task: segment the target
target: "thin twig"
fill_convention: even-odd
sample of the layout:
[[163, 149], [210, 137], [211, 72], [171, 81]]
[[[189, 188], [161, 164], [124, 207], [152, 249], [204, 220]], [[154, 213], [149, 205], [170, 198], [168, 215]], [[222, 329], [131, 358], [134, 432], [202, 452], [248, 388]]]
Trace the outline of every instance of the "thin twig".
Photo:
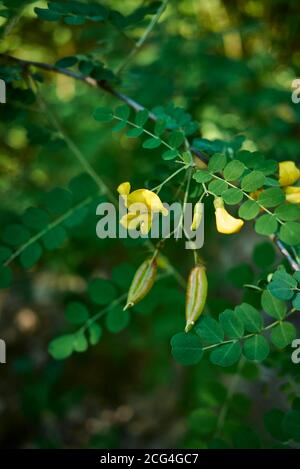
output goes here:
[[227, 394], [222, 406], [219, 412], [216, 428], [216, 433], [215, 437], [220, 436], [220, 434], [224, 425], [229, 408], [230, 402], [233, 396], [239, 382], [240, 378], [240, 372], [245, 363], [245, 359], [246, 358], [242, 357], [239, 362], [235, 375], [234, 375], [230, 384], [228, 388]]
[[[83, 82], [95, 88], [99, 88], [125, 103], [137, 112], [146, 108], [136, 101], [124, 94], [116, 90], [105, 80], [97, 80], [91, 77], [87, 77], [73, 71], [53, 65], [45, 63], [21, 59], [5, 54], [0, 54], [0, 58], [18, 63], [21, 67], [26, 68], [32, 66], [47, 71], [64, 75]], [[284, 246], [275, 236], [271, 238], [276, 245], [284, 257], [286, 258], [293, 270], [298, 271], [300, 266], [298, 265]], [[208, 160], [206, 156], [201, 152], [193, 147], [190, 147], [191, 152], [200, 159], [206, 163]], [[148, 117], [155, 122], [157, 118], [156, 114], [150, 112]]]
[[168, 1], [169, 0], [163, 0], [155, 15], [152, 18], [148, 26], [145, 30], [143, 34], [140, 38], [135, 44], [131, 51], [125, 59], [119, 66], [116, 71], [116, 74], [120, 74], [134, 57], [135, 57], [146, 41], [149, 35], [159, 20], [167, 5]]
[[298, 264], [293, 258], [281, 241], [275, 236], [273, 235], [274, 236], [270, 236], [270, 238], [275, 244], [283, 256], [286, 257], [286, 258], [293, 270], [298, 271], [300, 270], [300, 268]]
[[[118, 91], [114, 88], [105, 80], [97, 80], [91, 77], [87, 77], [71, 70], [46, 63], [26, 60], [11, 56], [7, 54], [0, 54], [0, 58], [17, 63], [25, 69], [31, 66], [50, 72], [64, 75], [85, 83], [94, 88], [99, 88], [123, 102], [137, 112], [145, 109], [145, 107], [130, 97]], [[208, 159], [207, 156], [192, 146], [191, 150], [193, 154], [207, 164]], [[150, 112], [148, 117], [153, 121], [157, 121], [158, 117], [154, 113]]]
[[[117, 202], [116, 198], [110, 189], [105, 183], [98, 175], [94, 169], [86, 159], [80, 149], [76, 144], [66, 133], [58, 120], [55, 115], [49, 108], [49, 107], [44, 99], [38, 91], [38, 89], [34, 90], [40, 105], [44, 111], [53, 127], [59, 132], [61, 136], [65, 141], [71, 151], [85, 170], [96, 183], [100, 191], [100, 193], [105, 194], [112, 203], [116, 204]], [[184, 281], [180, 275], [169, 260], [167, 256], [164, 255], [163, 257], [168, 270], [174, 277], [180, 285], [184, 287]], [[152, 242], [148, 239], [148, 244], [153, 251], [155, 248]]]

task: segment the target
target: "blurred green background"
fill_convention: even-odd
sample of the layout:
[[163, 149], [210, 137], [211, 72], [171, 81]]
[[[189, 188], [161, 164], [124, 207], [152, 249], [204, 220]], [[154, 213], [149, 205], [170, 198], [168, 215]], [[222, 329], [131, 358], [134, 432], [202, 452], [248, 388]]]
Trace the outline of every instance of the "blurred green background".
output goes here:
[[[95, 277], [111, 279], [120, 294], [125, 292], [135, 269], [149, 252], [144, 242], [97, 239], [95, 207], [101, 198], [96, 198], [72, 227], [45, 252], [37, 264], [27, 271], [15, 262], [13, 287], [0, 292], [0, 336], [7, 342], [7, 365], [0, 365], [0, 439], [2, 447], [75, 448], [254, 447], [268, 447], [276, 443], [262, 417], [271, 407], [287, 408], [298, 392], [299, 376], [286, 355], [275, 351], [264, 365], [249, 364], [222, 370], [204, 360], [198, 365], [184, 369], [172, 360], [169, 339], [184, 327], [184, 290], [172, 276], [159, 281], [147, 299], [127, 315], [120, 328], [105, 318], [101, 319], [103, 331], [100, 343], [63, 361], [56, 362], [47, 354], [48, 342], [71, 328], [63, 316], [67, 301], [82, 301], [95, 315], [100, 308], [86, 297], [87, 284]], [[44, 21], [35, 14], [34, 8], [46, 8], [46, 2], [12, 1], [0, 1], [1, 52], [24, 59], [52, 64], [65, 57], [80, 54], [102, 62], [101, 72], [111, 85], [151, 110], [163, 106], [172, 117], [183, 107], [196, 123], [193, 136], [221, 145], [225, 142], [281, 160], [298, 160], [300, 107], [291, 102], [291, 82], [300, 75], [299, 26], [300, 5], [295, 1], [269, 0], [264, 2], [253, 0], [171, 0], [137, 54], [128, 61], [129, 54], [150, 23], [160, 5], [156, 2], [137, 0], [95, 2], [115, 11], [108, 20], [70, 26], [63, 21]], [[77, 177], [83, 171], [65, 139], [70, 139], [113, 193], [120, 182], [130, 180], [135, 188], [154, 185], [174, 170], [172, 163], [162, 162], [159, 150], [144, 150], [139, 139], [129, 139], [121, 133], [111, 133], [111, 125], [96, 123], [91, 115], [97, 106], [115, 107], [119, 102], [107, 93], [65, 76], [36, 70], [35, 83], [18, 68], [12, 77], [12, 64], [0, 58], [0, 76], [9, 82], [6, 105], [0, 105], [0, 175], [1, 237], [4, 225], [16, 222], [28, 207], [41, 205], [50, 199], [59, 205], [59, 196], [52, 198], [48, 194], [56, 187], [67, 188], [74, 177], [78, 195], [91, 183]], [[259, 303], [256, 291], [240, 289], [243, 284], [255, 282], [273, 270], [280, 258], [270, 243], [254, 233], [249, 225], [238, 237], [226, 239], [215, 231], [212, 206], [206, 210], [205, 244], [201, 252], [206, 263], [209, 280], [208, 310], [213, 316], [244, 299]], [[164, 251], [176, 269], [185, 279], [193, 263], [192, 254], [179, 243], [169, 240]], [[167, 186], [160, 194], [163, 201], [170, 201], [180, 184], [180, 177], [174, 185]], [[37, 98], [28, 87], [28, 82], [38, 90]]]

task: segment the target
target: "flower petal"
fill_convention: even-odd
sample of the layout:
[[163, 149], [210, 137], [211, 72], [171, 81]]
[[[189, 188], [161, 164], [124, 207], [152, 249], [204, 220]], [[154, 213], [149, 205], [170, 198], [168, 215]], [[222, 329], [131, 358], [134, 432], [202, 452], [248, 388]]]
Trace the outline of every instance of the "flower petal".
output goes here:
[[290, 203], [296, 204], [300, 204], [300, 187], [295, 187], [289, 186], [285, 188], [286, 197], [286, 201]]
[[158, 195], [155, 193], [151, 191], [145, 189], [144, 192], [144, 197], [147, 204], [151, 212], [160, 212], [165, 216], [169, 215], [168, 214], [168, 209], [164, 207]]
[[286, 186], [294, 184], [300, 177], [300, 171], [297, 167], [294, 161], [285, 161], [279, 163], [279, 182], [281, 186]]
[[136, 229], [136, 228], [139, 224], [139, 218], [138, 214], [134, 213], [127, 213], [129, 214], [125, 214], [120, 220], [120, 223], [124, 228], [129, 229]]
[[203, 214], [203, 204], [199, 202], [198, 202], [195, 204], [193, 217], [191, 228], [191, 230], [195, 231], [199, 227], [202, 220]]
[[217, 231], [224, 234], [231, 234], [236, 233], [240, 231], [244, 224], [244, 220], [238, 219], [232, 216], [227, 212], [225, 208], [218, 207], [220, 208], [216, 208], [215, 212], [216, 220]]
[[130, 192], [131, 187], [130, 182], [123, 182], [118, 186], [117, 190], [120, 195], [128, 195]]

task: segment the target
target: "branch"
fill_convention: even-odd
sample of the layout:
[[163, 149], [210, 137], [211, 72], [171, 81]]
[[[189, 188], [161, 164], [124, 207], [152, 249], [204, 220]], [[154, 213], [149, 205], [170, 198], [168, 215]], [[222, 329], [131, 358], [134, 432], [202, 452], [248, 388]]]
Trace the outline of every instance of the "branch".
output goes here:
[[[123, 102], [137, 112], [146, 108], [136, 101], [124, 94], [116, 90], [105, 80], [97, 80], [91, 77], [86, 77], [76, 72], [50, 64], [22, 59], [5, 54], [0, 54], [0, 58], [17, 63], [23, 68], [25, 69], [31, 66], [47, 71], [64, 75], [85, 83], [94, 88], [99, 88]], [[279, 240], [274, 236], [271, 238], [281, 253], [287, 260], [294, 271], [298, 271], [300, 268], [297, 262], [292, 257], [280, 240]], [[208, 158], [203, 153], [193, 147], [190, 147], [192, 153], [202, 161], [207, 164]], [[156, 121], [157, 117], [154, 113], [150, 112], [149, 117], [152, 121]]]
[[153, 17], [141, 38], [136, 42], [133, 48], [129, 54], [125, 59], [121, 65], [117, 68], [116, 73], [117, 74], [124, 70], [124, 69], [132, 59], [139, 51], [144, 44], [148, 37], [151, 32], [159, 20], [167, 5], [168, 1], [169, 0], [163, 0], [155, 15]]
[[[0, 58], [17, 63], [23, 68], [25, 69], [31, 66], [50, 72], [64, 75], [85, 83], [94, 88], [99, 88], [123, 102], [137, 112], [145, 109], [145, 107], [128, 96], [116, 90], [105, 80], [98, 80], [88, 76], [88, 77], [82, 75], [76, 72], [70, 70], [46, 63], [26, 60], [15, 57], [5, 54], [0, 54]], [[191, 150], [193, 154], [206, 164], [208, 160], [207, 156], [192, 146]], [[148, 117], [153, 121], [157, 121], [157, 117], [154, 113], [150, 112]]]
[[286, 257], [287, 260], [294, 271], [299, 271], [300, 269], [300, 268], [297, 262], [296, 262], [288, 251], [283, 244], [277, 237], [273, 235], [273, 236], [270, 237], [271, 239], [275, 244], [283, 256]]

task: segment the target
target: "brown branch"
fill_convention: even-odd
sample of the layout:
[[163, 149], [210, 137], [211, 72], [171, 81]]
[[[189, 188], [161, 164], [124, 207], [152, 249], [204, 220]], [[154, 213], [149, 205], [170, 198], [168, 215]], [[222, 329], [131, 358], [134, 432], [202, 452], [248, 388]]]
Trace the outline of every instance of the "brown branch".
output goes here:
[[[32, 66], [39, 69], [64, 75], [85, 83], [92, 87], [102, 89], [102, 90], [120, 100], [137, 112], [146, 108], [136, 101], [124, 94], [116, 90], [105, 80], [98, 80], [91, 77], [86, 77], [76, 72], [70, 70], [46, 63], [26, 60], [15, 57], [5, 54], [0, 54], [0, 58], [17, 63], [23, 68], [25, 68]], [[279, 239], [274, 236], [270, 237], [281, 253], [288, 261], [292, 269], [296, 271], [300, 270], [299, 266]], [[193, 147], [190, 147], [191, 152], [206, 164], [208, 160], [207, 156]], [[151, 120], [156, 121], [158, 117], [150, 111], [149, 116]]]

